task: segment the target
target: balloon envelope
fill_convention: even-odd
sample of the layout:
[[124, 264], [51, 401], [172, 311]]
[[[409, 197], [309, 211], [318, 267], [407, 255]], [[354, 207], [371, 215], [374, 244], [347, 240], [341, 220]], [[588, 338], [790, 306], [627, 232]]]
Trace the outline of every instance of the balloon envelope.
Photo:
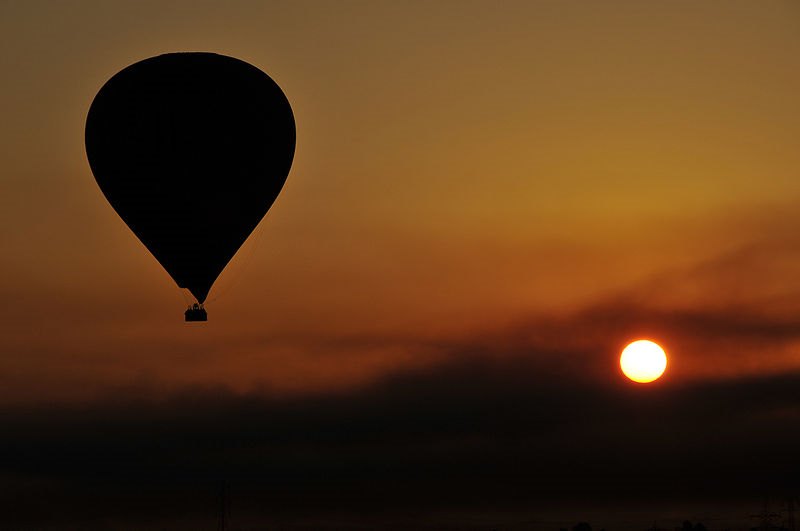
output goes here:
[[98, 185], [114, 209], [178, 284], [188, 289], [202, 304], [220, 273], [272, 205], [283, 186], [291, 166], [295, 147], [295, 122], [289, 102], [277, 84], [261, 70], [241, 60], [210, 53], [171, 53], [147, 59], [125, 68], [110, 79], [97, 94], [88, 113], [85, 136], [88, 160]]

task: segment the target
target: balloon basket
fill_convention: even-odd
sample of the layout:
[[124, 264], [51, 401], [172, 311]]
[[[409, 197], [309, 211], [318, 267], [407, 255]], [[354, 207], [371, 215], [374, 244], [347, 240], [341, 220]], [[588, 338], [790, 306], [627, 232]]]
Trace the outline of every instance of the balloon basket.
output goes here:
[[185, 322], [204, 322], [208, 320], [206, 310], [201, 306], [195, 305], [187, 309], [185, 313]]

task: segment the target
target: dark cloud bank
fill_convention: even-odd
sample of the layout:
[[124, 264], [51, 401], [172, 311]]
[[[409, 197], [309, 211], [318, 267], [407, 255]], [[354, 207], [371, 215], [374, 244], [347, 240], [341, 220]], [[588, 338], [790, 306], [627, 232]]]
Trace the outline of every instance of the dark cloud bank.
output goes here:
[[567, 378], [558, 365], [544, 366], [519, 357], [493, 361], [466, 353], [458, 360], [429, 370], [399, 375], [352, 393], [287, 400], [256, 394], [239, 396], [222, 389], [191, 389], [157, 402], [128, 398], [79, 407], [44, 407], [3, 412], [0, 454], [3, 482], [1, 513], [11, 527], [121, 528], [124, 522], [135, 528], [215, 526], [219, 480], [228, 481], [232, 510], [240, 527], [321, 528], [323, 521], [383, 527], [397, 521], [397, 529], [423, 525], [431, 513], [535, 511], [551, 504], [571, 508], [580, 519], [580, 507], [680, 503], [693, 500], [759, 500], [763, 496], [793, 493], [798, 485], [795, 463], [800, 440], [800, 374], [642, 388], [617, 383], [595, 384]]

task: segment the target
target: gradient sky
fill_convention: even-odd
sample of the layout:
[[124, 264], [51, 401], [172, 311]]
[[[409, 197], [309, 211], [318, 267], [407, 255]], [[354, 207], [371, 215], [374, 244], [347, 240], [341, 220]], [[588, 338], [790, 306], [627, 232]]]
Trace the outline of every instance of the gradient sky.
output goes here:
[[[789, 1], [706, 1], [352, 2], [59, 2], [0, 0], [0, 296], [0, 407], [14, 435], [3, 444], [25, 458], [0, 464], [3, 475], [36, 489], [53, 486], [137, 484], [116, 463], [148, 461], [158, 477], [194, 477], [215, 447], [212, 443], [171, 476], [163, 470], [168, 454], [143, 457], [124, 434], [163, 422], [166, 448], [219, 429], [269, 442], [238, 453], [230, 478], [243, 478], [240, 467], [297, 480], [296, 490], [281, 490], [290, 508], [298, 499], [325, 500], [327, 480], [360, 497], [375, 483], [387, 491], [373, 506], [402, 507], [401, 486], [438, 485], [432, 476], [458, 478], [440, 488], [481, 480], [519, 503], [542, 495], [508, 479], [517, 468], [557, 485], [565, 463], [584, 463], [576, 482], [608, 481], [612, 491], [632, 496], [646, 479], [620, 455], [648, 433], [656, 443], [639, 457], [657, 463], [673, 496], [679, 475], [717, 474], [718, 483], [697, 481], [723, 500], [759, 500], [768, 484], [785, 496], [798, 482], [783, 475], [795, 458], [800, 376], [800, 178], [800, 4]], [[211, 51], [241, 58], [264, 70], [281, 86], [293, 106], [298, 132], [295, 163], [276, 204], [214, 286], [205, 325], [183, 324], [184, 295], [109, 206], [91, 175], [82, 141], [86, 114], [95, 93], [112, 74], [137, 60], [172, 51]], [[624, 382], [616, 365], [620, 347], [641, 336], [657, 339], [671, 355], [666, 377], [647, 389]], [[565, 504], [597, 497], [567, 482], [553, 494]], [[274, 441], [254, 428], [275, 420], [289, 434]], [[727, 470], [747, 461], [739, 492]], [[109, 502], [109, 523], [133, 511]], [[784, 434], [778, 451], [755, 434]], [[252, 499], [277, 489], [253, 479]], [[87, 427], [84, 439], [74, 434], [58, 416]], [[48, 472], [39, 472], [39, 451], [54, 456]], [[413, 463], [417, 473], [396, 481], [401, 463]], [[85, 446], [114, 457], [99, 465]], [[287, 420], [293, 411], [311, 420], [301, 427]], [[593, 451], [572, 443], [590, 432]], [[471, 496], [451, 496], [455, 512]], [[335, 425], [336, 437], [315, 439]], [[620, 423], [614, 413], [630, 414], [631, 423]], [[105, 438], [108, 420], [119, 437]], [[357, 505], [341, 505], [345, 519]]]

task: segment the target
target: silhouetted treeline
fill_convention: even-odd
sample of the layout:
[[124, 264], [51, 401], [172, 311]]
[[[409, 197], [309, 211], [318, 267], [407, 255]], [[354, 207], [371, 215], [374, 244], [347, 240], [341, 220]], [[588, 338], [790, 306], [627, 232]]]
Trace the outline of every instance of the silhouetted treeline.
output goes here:
[[[703, 523], [699, 522], [693, 524], [690, 520], [684, 520], [681, 526], [674, 528], [674, 531], [708, 531], [706, 527]], [[583, 521], [577, 523], [571, 527], [571, 530], [561, 527], [559, 531], [592, 531], [592, 527], [590, 523]], [[668, 531], [667, 529], [663, 529], [654, 524], [653, 526], [642, 531]], [[769, 531], [787, 531], [787, 530], [775, 528], [775, 529]], [[759, 529], [754, 529], [750, 531], [764, 531]], [[598, 531], [606, 531], [606, 528], [602, 528]]]

